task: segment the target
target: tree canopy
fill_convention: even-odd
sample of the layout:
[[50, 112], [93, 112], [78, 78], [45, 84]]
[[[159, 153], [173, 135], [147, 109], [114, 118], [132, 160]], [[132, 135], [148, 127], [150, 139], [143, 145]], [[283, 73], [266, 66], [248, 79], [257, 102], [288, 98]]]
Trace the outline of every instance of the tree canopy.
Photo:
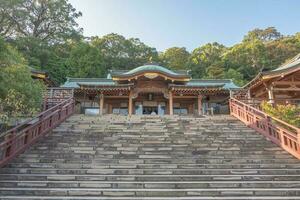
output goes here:
[[8, 51], [12, 54], [0, 55], [0, 63], [24, 63], [33, 68], [47, 71], [51, 77], [58, 85], [64, 82], [67, 77], [104, 77], [112, 69], [131, 69], [151, 61], [155, 62], [175, 70], [191, 70], [192, 78], [229, 78], [234, 80], [236, 84], [242, 85], [249, 81], [262, 70], [270, 70], [275, 68], [300, 52], [300, 32], [293, 35], [283, 35], [274, 27], [250, 30], [244, 37], [242, 41], [230, 47], [225, 46], [219, 43], [213, 42], [202, 45], [189, 52], [185, 47], [171, 47], [162, 52], [158, 52], [154, 47], [149, 46], [136, 38], [126, 38], [121, 35], [113, 33], [102, 36], [94, 36], [89, 38], [82, 36], [82, 30], [78, 25], [76, 21], [82, 14], [78, 11], [66, 0], [0, 0], [0, 33], [5, 39], [1, 41], [0, 47], [9, 43]]
[[162, 65], [170, 67], [171, 69], [180, 70], [185, 69], [187, 68], [188, 60], [190, 56], [190, 54], [186, 49], [185, 47], [174, 47], [166, 49], [163, 53], [160, 54], [160, 61], [162, 64]]
[[16, 118], [31, 115], [38, 111], [41, 107], [42, 98], [42, 94], [44, 89], [44, 85], [40, 82], [31, 78], [30, 68], [26, 64], [25, 60], [13, 47], [6, 43], [0, 37], [0, 60], [1, 62], [0, 66], [1, 70], [0, 77], [0, 133], [1, 131], [1, 125], [6, 124], [7, 120], [16, 119]]
[[49, 1], [41, 0], [0, 0], [1, 7], [0, 8], [0, 34], [4, 37], [32, 37], [37, 38], [43, 41], [50, 41], [54, 42], [65, 38], [79, 31], [74, 28], [78, 26], [75, 19], [81, 16], [81, 12], [77, 12], [72, 5], [65, 0], [53, 0]]

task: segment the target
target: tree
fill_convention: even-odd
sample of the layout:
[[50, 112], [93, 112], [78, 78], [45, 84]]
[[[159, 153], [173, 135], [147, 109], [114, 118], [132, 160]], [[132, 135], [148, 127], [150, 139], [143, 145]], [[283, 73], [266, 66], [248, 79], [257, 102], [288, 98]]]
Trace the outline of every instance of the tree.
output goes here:
[[66, 59], [66, 63], [67, 75], [73, 77], [103, 77], [106, 73], [105, 68], [103, 65], [100, 50], [86, 42], [82, 41], [74, 44], [71, 49], [69, 57]]
[[[5, 48], [0, 48], [0, 57], [6, 56], [7, 61], [1, 63], [0, 84], [0, 113], [6, 113], [7, 117], [11, 117], [13, 112], [15, 117], [16, 112], [23, 115], [28, 114], [32, 114], [33, 111], [37, 111], [41, 106], [42, 98], [42, 94], [44, 89], [44, 85], [40, 81], [34, 80], [31, 77], [30, 69], [25, 64], [24, 60], [18, 52], [0, 38], [0, 45]], [[15, 98], [16, 102], [11, 100]], [[14, 57], [16, 54], [18, 57]]]
[[281, 38], [280, 40], [276, 40], [265, 44], [267, 55], [269, 65], [265, 68], [271, 70], [272, 69], [276, 68], [285, 62], [289, 59], [290, 59], [297, 55], [300, 51], [300, 37], [298, 38], [297, 39], [297, 35], [293, 36], [286, 36]]
[[255, 39], [257, 40], [245, 41], [239, 44], [235, 45], [226, 52], [223, 56], [223, 60], [225, 64], [225, 68], [228, 69], [232, 68], [243, 74], [244, 78], [249, 81], [261, 70], [265, 67], [268, 66], [267, 51], [265, 47], [264, 43], [259, 40]]
[[91, 38], [91, 45], [92, 45], [99, 49], [103, 58], [104, 65], [105, 67], [104, 71], [108, 71], [108, 69], [131, 69], [138, 66], [145, 64], [151, 57], [153, 61], [158, 61], [158, 54], [155, 48], [150, 47], [141, 42], [139, 39], [133, 38], [127, 39], [120, 35], [112, 33], [104, 36], [102, 38], [96, 37]]
[[231, 69], [231, 67], [229, 70], [225, 72], [224, 77], [224, 78], [228, 79], [232, 79], [235, 84], [239, 86], [242, 86], [246, 84], [247, 83], [244, 79], [243, 74], [242, 74], [236, 70], [235, 69]]
[[217, 64], [214, 64], [208, 67], [206, 71], [207, 76], [205, 77], [212, 79], [220, 79], [224, 78], [224, 68], [216, 63]]
[[283, 36], [280, 32], [279, 33], [275, 27], [269, 27], [265, 29], [259, 29], [257, 28], [253, 30], [248, 32], [248, 34], [244, 37], [244, 41], [249, 41], [258, 39], [259, 40], [263, 42], [267, 42], [279, 39], [283, 37]]
[[80, 30], [75, 29], [78, 25], [75, 20], [77, 18], [81, 16], [81, 12], [76, 12], [76, 9], [66, 0], [9, 0], [11, 1], [4, 0], [0, 0], [1, 7], [0, 12], [0, 34], [5, 37], [31, 37], [38, 38], [44, 41], [49, 41], [53, 42], [62, 41], [66, 37], [77, 33]]
[[18, 64], [25, 64], [25, 60], [18, 51], [6, 42], [0, 37], [0, 68]]
[[206, 76], [207, 70], [209, 67], [217, 63], [218, 63], [218, 66], [222, 60], [222, 56], [225, 52], [226, 51], [226, 47], [225, 46], [218, 43], [209, 43], [205, 45], [195, 49], [191, 54], [188, 65], [192, 72], [192, 76], [195, 78], [200, 78]]
[[171, 47], [173, 48], [169, 48], [164, 52], [160, 55], [160, 59], [162, 64], [176, 70], [185, 69], [187, 68], [187, 65], [190, 54], [184, 47]]

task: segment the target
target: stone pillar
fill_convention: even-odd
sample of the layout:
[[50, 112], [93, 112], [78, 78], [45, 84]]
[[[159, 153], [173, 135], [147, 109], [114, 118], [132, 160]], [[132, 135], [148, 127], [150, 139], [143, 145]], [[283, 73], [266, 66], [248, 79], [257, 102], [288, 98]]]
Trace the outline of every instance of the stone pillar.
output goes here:
[[128, 108], [128, 115], [131, 116], [132, 114], [132, 105], [133, 107], [132, 102], [132, 91], [130, 91], [129, 94]]
[[198, 102], [197, 100], [198, 108], [198, 115], [202, 115], [202, 95], [198, 95], [198, 100], [197, 98]]
[[101, 92], [100, 96], [99, 107], [99, 114], [102, 115], [103, 115], [103, 110], [104, 100], [104, 96]]
[[172, 115], [173, 115], [173, 96], [172, 91], [169, 91], [169, 114]]

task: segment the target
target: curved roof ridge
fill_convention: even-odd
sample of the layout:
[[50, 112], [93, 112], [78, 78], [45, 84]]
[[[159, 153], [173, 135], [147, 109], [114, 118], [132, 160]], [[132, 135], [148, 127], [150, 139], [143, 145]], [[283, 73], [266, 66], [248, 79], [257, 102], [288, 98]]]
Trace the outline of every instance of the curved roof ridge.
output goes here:
[[132, 74], [143, 71], [161, 71], [169, 74], [176, 75], [181, 75], [165, 67], [153, 64], [146, 64], [148, 65], [143, 65], [135, 68], [124, 73], [125, 74], [127, 75]]

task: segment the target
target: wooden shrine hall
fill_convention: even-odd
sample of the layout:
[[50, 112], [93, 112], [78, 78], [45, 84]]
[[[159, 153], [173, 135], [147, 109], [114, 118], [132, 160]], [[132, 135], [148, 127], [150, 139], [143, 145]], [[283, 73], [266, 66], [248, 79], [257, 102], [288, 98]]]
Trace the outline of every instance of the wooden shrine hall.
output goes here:
[[241, 91], [243, 90], [245, 94], [247, 99], [262, 101], [262, 100], [267, 101], [273, 105], [278, 104], [289, 104], [300, 105], [300, 53], [298, 55], [286, 63], [279, 67], [273, 70], [259, 73], [255, 78], [246, 85], [245, 85]]
[[170, 114], [168, 115], [177, 114], [187, 115], [192, 114], [208, 114], [229, 113], [228, 100], [230, 91], [239, 88], [230, 80], [208, 80], [192, 79], [187, 71], [173, 71], [161, 66], [153, 64], [147, 64], [128, 71], [113, 70], [108, 74], [107, 78], [68, 78], [61, 88], [70, 88], [74, 89], [74, 95], [76, 102], [76, 113], [111, 114], [118, 114], [129, 115], [134, 114], [141, 115], [146, 114], [159, 115]]

